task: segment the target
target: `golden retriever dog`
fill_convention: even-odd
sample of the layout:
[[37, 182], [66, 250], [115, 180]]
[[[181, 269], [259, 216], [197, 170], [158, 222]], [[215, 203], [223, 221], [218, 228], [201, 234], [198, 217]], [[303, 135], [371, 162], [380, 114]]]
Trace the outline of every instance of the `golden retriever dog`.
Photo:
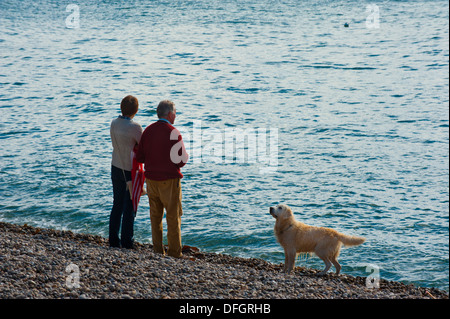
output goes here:
[[325, 274], [333, 264], [336, 269], [336, 274], [339, 274], [341, 267], [337, 260], [342, 245], [349, 246], [354, 246], [362, 244], [366, 240], [363, 237], [349, 236], [330, 228], [310, 226], [295, 220], [292, 210], [286, 205], [278, 205], [275, 207], [270, 207], [270, 213], [276, 220], [274, 230], [277, 240], [284, 249], [285, 255], [285, 260], [284, 271], [289, 273], [294, 269], [295, 259], [298, 253], [314, 253], [325, 262], [325, 269], [317, 275]]

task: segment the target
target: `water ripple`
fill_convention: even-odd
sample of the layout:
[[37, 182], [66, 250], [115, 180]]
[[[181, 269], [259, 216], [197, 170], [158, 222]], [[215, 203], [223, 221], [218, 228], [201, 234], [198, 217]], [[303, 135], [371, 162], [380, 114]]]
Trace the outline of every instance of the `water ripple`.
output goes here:
[[[135, 119], [145, 127], [156, 119], [156, 106], [161, 99], [172, 98], [177, 104], [177, 127], [191, 135], [195, 121], [200, 119], [206, 142], [209, 133], [242, 128], [276, 129], [278, 133], [277, 165], [275, 173], [262, 169], [270, 153], [255, 163], [215, 163], [207, 157], [183, 167], [183, 241], [206, 251], [223, 252], [239, 256], [263, 258], [275, 263], [284, 262], [283, 252], [273, 237], [273, 219], [268, 213], [268, 206], [283, 202], [292, 206], [298, 219], [310, 224], [332, 227], [346, 233], [367, 236], [367, 243], [343, 252], [343, 272], [366, 277], [364, 264], [378, 264], [383, 278], [448, 289], [448, 27], [448, 1], [394, 3], [383, 14], [380, 29], [368, 29], [365, 24], [365, 3], [290, 1], [249, 2], [245, 7], [236, 1], [168, 2], [149, 2], [137, 0], [131, 5], [103, 1], [81, 4], [80, 29], [70, 29], [63, 26], [68, 13], [50, 1], [32, 7], [21, 1], [0, 2], [1, 20], [0, 108], [2, 116], [0, 126], [0, 220], [107, 235], [109, 213], [112, 203], [109, 124], [119, 113], [121, 99], [128, 94], [137, 95], [141, 108]], [[149, 204], [144, 198], [138, 211], [135, 232], [138, 241], [150, 242]], [[310, 258], [299, 262], [308, 267], [322, 267], [320, 260]], [[191, 148], [191, 156], [198, 156], [199, 148]]]

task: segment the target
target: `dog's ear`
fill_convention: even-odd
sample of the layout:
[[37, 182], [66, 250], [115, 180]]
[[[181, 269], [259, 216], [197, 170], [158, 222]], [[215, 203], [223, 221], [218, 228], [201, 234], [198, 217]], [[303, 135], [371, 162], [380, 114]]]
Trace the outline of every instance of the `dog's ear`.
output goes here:
[[293, 215], [293, 213], [290, 207], [286, 206], [285, 205], [284, 210], [283, 217], [286, 219], [288, 219], [292, 217]]

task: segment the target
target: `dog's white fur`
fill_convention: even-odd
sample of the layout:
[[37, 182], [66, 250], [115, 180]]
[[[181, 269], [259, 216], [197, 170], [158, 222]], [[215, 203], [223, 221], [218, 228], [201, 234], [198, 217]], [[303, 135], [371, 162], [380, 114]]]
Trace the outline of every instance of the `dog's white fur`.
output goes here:
[[322, 275], [326, 273], [333, 263], [336, 269], [336, 274], [339, 274], [341, 267], [337, 260], [342, 244], [346, 246], [354, 246], [362, 244], [366, 240], [363, 237], [349, 236], [330, 228], [310, 226], [295, 220], [292, 210], [286, 205], [278, 205], [275, 207], [270, 207], [270, 213], [276, 220], [274, 230], [277, 240], [284, 249], [285, 255], [285, 260], [284, 271], [289, 273], [294, 269], [296, 254], [304, 252], [313, 252], [325, 262], [325, 269], [317, 275]]

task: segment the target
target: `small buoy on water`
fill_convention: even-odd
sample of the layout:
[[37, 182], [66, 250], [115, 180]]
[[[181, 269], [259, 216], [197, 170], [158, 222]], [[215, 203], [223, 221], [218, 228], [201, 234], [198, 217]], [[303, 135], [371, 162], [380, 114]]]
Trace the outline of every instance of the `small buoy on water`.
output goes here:
[[349, 27], [349, 25], [350, 24], [346, 23], [345, 22], [344, 27]]

